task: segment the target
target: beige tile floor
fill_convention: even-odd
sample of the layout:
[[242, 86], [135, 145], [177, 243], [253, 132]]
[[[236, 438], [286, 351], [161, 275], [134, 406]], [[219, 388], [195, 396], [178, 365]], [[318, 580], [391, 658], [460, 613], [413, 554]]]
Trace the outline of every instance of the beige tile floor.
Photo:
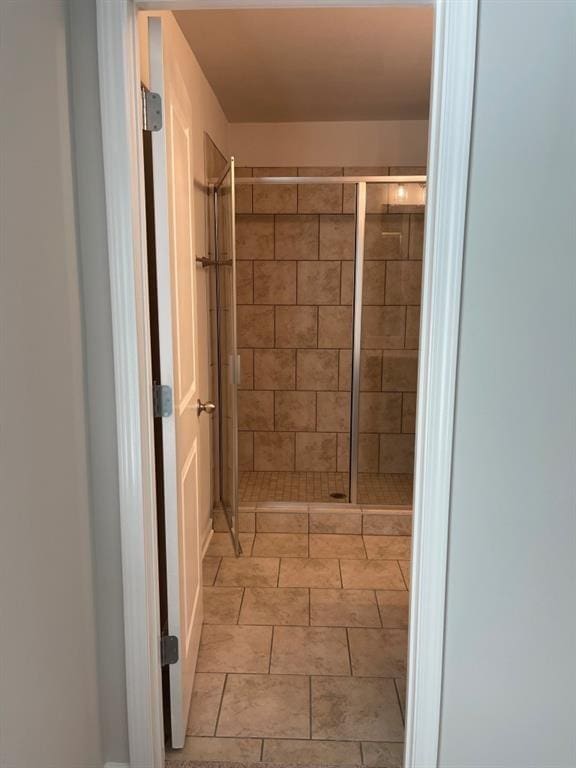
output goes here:
[[[326, 503], [347, 502], [348, 486], [348, 473], [328, 472], [241, 472], [239, 480], [239, 495], [241, 503], [247, 503], [269, 501], [318, 502]], [[396, 505], [412, 505], [413, 476], [409, 474], [394, 474], [360, 473], [359, 478], [359, 502], [363, 504]], [[344, 498], [339, 499], [332, 497], [334, 493], [343, 494]]]
[[204, 560], [204, 597], [205, 617], [185, 748], [168, 755], [167, 762], [175, 759], [306, 764], [364, 765], [379, 768], [398, 768], [402, 765], [407, 642], [410, 536], [260, 532], [243, 535], [244, 557], [234, 558], [228, 534], [216, 534]]

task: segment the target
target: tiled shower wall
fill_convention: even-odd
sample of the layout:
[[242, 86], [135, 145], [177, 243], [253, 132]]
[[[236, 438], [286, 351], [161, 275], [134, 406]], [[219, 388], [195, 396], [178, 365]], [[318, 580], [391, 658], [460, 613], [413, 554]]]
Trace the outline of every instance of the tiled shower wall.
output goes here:
[[[349, 458], [355, 187], [342, 185], [295, 185], [267, 186], [237, 185], [237, 284], [238, 342], [241, 359], [241, 382], [239, 396], [239, 440], [240, 470], [347, 472]], [[423, 224], [423, 207], [401, 208], [388, 204], [388, 188], [383, 185], [368, 186], [365, 257], [360, 420], [361, 432], [359, 466], [360, 472], [409, 473], [413, 471], [414, 432]], [[425, 168], [238, 168], [238, 176], [353, 175], [424, 174]]]

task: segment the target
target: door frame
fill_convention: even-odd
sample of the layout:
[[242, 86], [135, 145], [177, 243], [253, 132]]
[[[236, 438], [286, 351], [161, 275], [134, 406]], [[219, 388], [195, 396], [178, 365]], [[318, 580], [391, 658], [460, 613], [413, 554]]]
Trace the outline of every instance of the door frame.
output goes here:
[[[132, 768], [160, 768], [164, 765], [161, 684], [153, 424], [140, 97], [136, 11], [205, 8], [248, 8], [374, 6], [397, 4], [392, 0], [259, 0], [96, 0], [98, 51], [113, 338], [118, 451], [128, 729], [130, 760]], [[478, 0], [436, 0], [427, 173], [428, 177], [421, 318], [415, 465], [405, 768], [437, 767], [440, 724], [453, 432], [462, 271], [474, 88]]]

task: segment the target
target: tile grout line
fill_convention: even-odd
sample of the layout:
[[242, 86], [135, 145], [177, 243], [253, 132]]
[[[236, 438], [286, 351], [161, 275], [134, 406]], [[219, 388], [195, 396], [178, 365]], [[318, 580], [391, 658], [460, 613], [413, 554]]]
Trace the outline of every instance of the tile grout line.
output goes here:
[[217, 736], [218, 727], [220, 723], [221, 710], [222, 710], [224, 698], [225, 693], [228, 681], [228, 673], [224, 673], [225, 675], [224, 683], [221, 694], [220, 699], [214, 730], [213, 737]]

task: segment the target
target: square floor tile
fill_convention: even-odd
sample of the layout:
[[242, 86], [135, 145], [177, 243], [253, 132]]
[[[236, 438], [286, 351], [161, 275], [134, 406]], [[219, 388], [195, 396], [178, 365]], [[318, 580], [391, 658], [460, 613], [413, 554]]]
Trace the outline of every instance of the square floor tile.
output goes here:
[[251, 763], [259, 761], [262, 745], [262, 739], [205, 738], [201, 737], [187, 737], [183, 750], [175, 750], [167, 752], [166, 757], [167, 764], [184, 760]]
[[411, 569], [411, 564], [409, 561], [405, 561], [399, 560], [399, 566], [401, 571], [407, 588], [410, 589]]
[[257, 533], [256, 536], [253, 549], [253, 555], [263, 557], [308, 557], [308, 535], [305, 533]]
[[[229, 532], [214, 532], [206, 553], [208, 557], [230, 556], [234, 556], [234, 549], [231, 537]], [[239, 537], [243, 552], [243, 556], [248, 557], [250, 556], [254, 538], [254, 534], [250, 533], [241, 533]]]
[[296, 627], [275, 627], [273, 641], [270, 672], [278, 674], [338, 675], [350, 675], [350, 666], [346, 630], [342, 628]]
[[393, 680], [378, 678], [332, 677], [312, 677], [312, 739], [344, 739], [374, 741], [379, 740], [401, 741], [403, 737], [403, 723]]
[[225, 674], [205, 673], [196, 673], [187, 727], [187, 736], [214, 736], [225, 679]]
[[219, 736], [252, 736], [272, 738], [287, 738], [306, 739], [310, 737], [310, 713], [309, 678], [305, 676], [281, 675], [229, 675], [225, 688], [217, 731]]
[[268, 673], [272, 633], [272, 627], [264, 627], [217, 625], [205, 625], [202, 630], [197, 667], [197, 672]]
[[397, 561], [387, 560], [378, 561], [370, 560], [350, 560], [342, 559], [340, 563], [344, 588], [377, 589], [390, 589], [405, 590], [405, 584]]
[[292, 586], [297, 587], [337, 588], [341, 587], [340, 567], [338, 559], [288, 559], [281, 559], [279, 586], [284, 587]]
[[363, 627], [380, 627], [381, 623], [374, 591], [370, 590], [324, 589], [311, 589], [310, 594], [310, 622], [312, 626]]
[[251, 625], [302, 625], [307, 626], [309, 622], [309, 590], [304, 588], [246, 588], [242, 605], [239, 623]]
[[395, 679], [395, 683], [402, 712], [402, 713], [405, 718], [406, 708], [406, 677], [403, 678]]
[[408, 636], [407, 631], [402, 629], [375, 629], [353, 628], [348, 630], [353, 675], [367, 677], [401, 677], [406, 676]]
[[366, 557], [362, 536], [358, 535], [330, 534], [310, 534], [310, 557], [315, 558], [329, 557], [346, 558], [353, 558], [357, 559]]
[[363, 761], [363, 765], [373, 768], [403, 768], [404, 748], [404, 743], [368, 742], [362, 742]]
[[216, 586], [252, 586], [273, 587], [277, 586], [279, 566], [280, 562], [279, 558], [246, 558], [224, 557], [222, 561], [216, 580]]
[[351, 741], [322, 741], [316, 740], [266, 739], [263, 748], [263, 762], [308, 765], [361, 765], [360, 743]]
[[408, 627], [409, 615], [409, 593], [406, 591], [390, 590], [380, 590], [376, 592], [382, 625], [385, 628], [397, 628], [404, 629]]
[[243, 587], [204, 587], [203, 594], [204, 624], [237, 624], [243, 592]]
[[204, 586], [213, 586], [221, 561], [221, 557], [214, 557], [204, 556], [202, 563], [202, 577]]
[[364, 535], [364, 542], [367, 554], [369, 559], [398, 559], [409, 560], [411, 555], [411, 537], [407, 536]]

